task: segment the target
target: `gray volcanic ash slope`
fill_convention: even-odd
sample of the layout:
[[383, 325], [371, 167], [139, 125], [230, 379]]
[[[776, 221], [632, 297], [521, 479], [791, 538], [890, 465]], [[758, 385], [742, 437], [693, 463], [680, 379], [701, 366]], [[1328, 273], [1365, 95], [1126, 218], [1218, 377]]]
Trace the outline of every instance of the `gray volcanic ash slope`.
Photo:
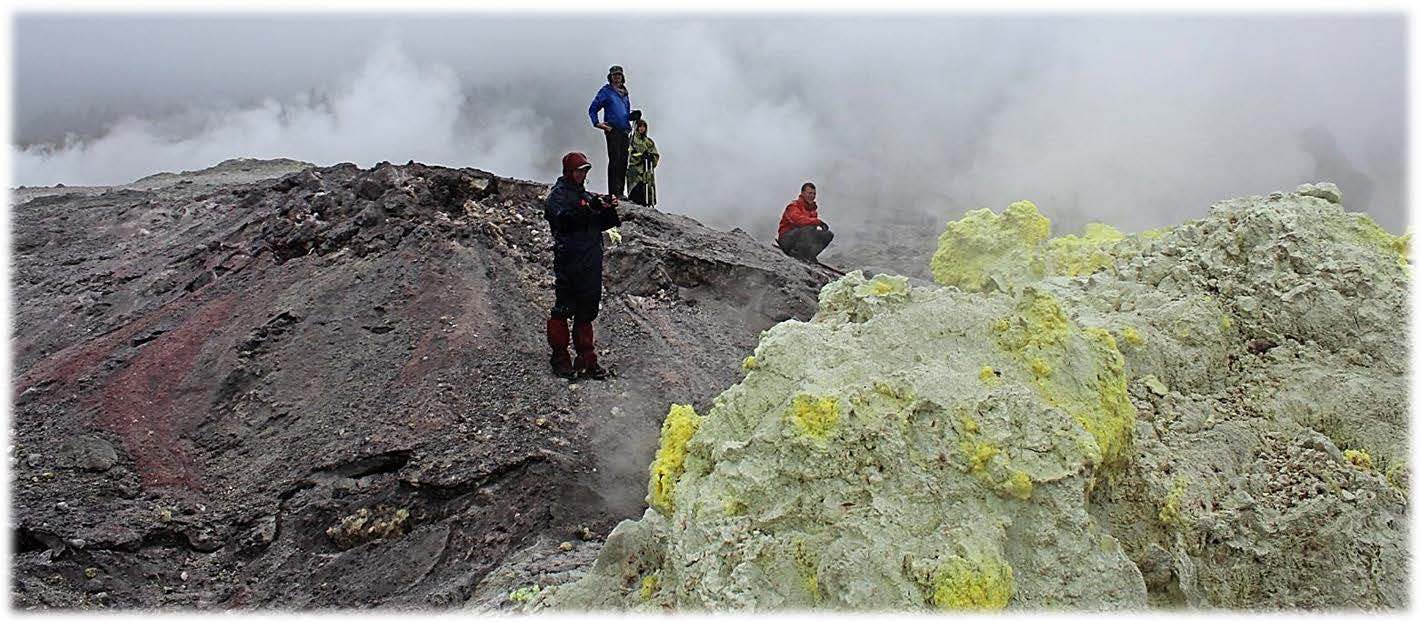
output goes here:
[[285, 607], [459, 604], [506, 555], [543, 537], [589, 547], [618, 520], [636, 513], [660, 418], [671, 399], [704, 404], [739, 377], [739, 365], [761, 331], [784, 319], [810, 317], [818, 288], [834, 276], [790, 259], [738, 232], [713, 232], [692, 220], [639, 207], [626, 207], [622, 243], [610, 249], [599, 341], [618, 378], [570, 385], [548, 374], [542, 326], [551, 302], [550, 252], [540, 199], [548, 187], [476, 171], [414, 164], [312, 168], [293, 162], [232, 161], [206, 171], [155, 176], [121, 188], [19, 189], [13, 219], [13, 571], [12, 598], [18, 607]]

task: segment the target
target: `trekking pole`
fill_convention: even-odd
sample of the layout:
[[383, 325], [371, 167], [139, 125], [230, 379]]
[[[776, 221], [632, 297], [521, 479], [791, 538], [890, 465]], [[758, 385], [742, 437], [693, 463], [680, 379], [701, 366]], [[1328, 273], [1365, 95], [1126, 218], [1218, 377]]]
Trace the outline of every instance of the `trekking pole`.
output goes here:
[[646, 164], [647, 178], [647, 184], [648, 202], [650, 207], [656, 206], [656, 190], [654, 170], [654, 165], [649, 154], [645, 154], [644, 159]]

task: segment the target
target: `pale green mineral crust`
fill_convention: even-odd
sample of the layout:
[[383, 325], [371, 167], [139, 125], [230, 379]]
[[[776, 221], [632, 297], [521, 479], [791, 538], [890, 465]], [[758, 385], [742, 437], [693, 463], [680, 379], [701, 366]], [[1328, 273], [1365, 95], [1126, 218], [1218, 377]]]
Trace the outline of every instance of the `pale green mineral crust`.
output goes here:
[[853, 272], [821, 290], [819, 311], [810, 322], [786, 321], [769, 330], [743, 366], [746, 378], [720, 395], [703, 417], [679, 404], [668, 415], [650, 478], [649, 508], [642, 519], [618, 525], [595, 563], [580, 580], [540, 591], [532, 608], [683, 610], [845, 609], [862, 610], [1138, 609], [1153, 606], [1208, 608], [1398, 608], [1407, 606], [1406, 244], [1340, 206], [1340, 193], [1319, 184], [1310, 191], [1221, 201], [1202, 219], [1135, 236], [1096, 226], [1081, 235], [1048, 240], [1049, 225], [1030, 202], [1018, 202], [999, 215], [980, 209], [949, 225], [931, 262], [938, 285], [916, 285], [901, 277]]
[[[661, 542], [638, 544], [666, 562], [657, 569], [634, 568], [604, 555], [608, 574], [550, 590], [542, 605], [565, 607], [756, 609], [821, 607], [883, 610], [1060, 607], [1116, 608], [1145, 605], [1145, 584], [1119, 546], [1085, 511], [1084, 498], [1106, 456], [1118, 456], [1130, 439], [1118, 429], [1124, 380], [1114, 344], [1064, 318], [1043, 295], [966, 294], [955, 289], [911, 287], [899, 277], [865, 278], [857, 271], [823, 289], [820, 312], [812, 322], [784, 322], [766, 333], [745, 380], [721, 395], [685, 446], [684, 468], [671, 484], [661, 457], [678, 455], [676, 437], [665, 432], [652, 473], [652, 509], [641, 522], [626, 522], [611, 536], [620, 544], [624, 533], [658, 534]], [[643, 601], [640, 578], [657, 573], [655, 594]], [[633, 582], [608, 594], [611, 577], [635, 577]], [[1044, 375], [1032, 368], [1032, 360], [1048, 360], [1054, 369]], [[674, 411], [663, 431], [677, 430], [678, 412]], [[991, 384], [981, 380], [983, 367], [990, 367]]]

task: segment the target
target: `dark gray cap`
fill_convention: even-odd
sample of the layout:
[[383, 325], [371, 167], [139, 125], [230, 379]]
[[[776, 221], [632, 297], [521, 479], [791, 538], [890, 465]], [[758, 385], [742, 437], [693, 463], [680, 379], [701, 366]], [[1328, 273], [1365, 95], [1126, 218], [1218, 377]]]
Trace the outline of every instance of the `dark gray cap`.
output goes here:
[[624, 74], [623, 68], [619, 65], [612, 65], [608, 71], [608, 75], [617, 74]]

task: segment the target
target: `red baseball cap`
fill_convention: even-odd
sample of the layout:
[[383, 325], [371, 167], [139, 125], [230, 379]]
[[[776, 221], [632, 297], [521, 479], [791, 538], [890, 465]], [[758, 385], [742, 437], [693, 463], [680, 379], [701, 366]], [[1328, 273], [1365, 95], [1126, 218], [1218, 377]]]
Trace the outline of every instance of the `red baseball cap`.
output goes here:
[[568, 152], [562, 159], [563, 176], [567, 176], [576, 170], [585, 168], [590, 169], [591, 165], [585, 155], [580, 152]]

